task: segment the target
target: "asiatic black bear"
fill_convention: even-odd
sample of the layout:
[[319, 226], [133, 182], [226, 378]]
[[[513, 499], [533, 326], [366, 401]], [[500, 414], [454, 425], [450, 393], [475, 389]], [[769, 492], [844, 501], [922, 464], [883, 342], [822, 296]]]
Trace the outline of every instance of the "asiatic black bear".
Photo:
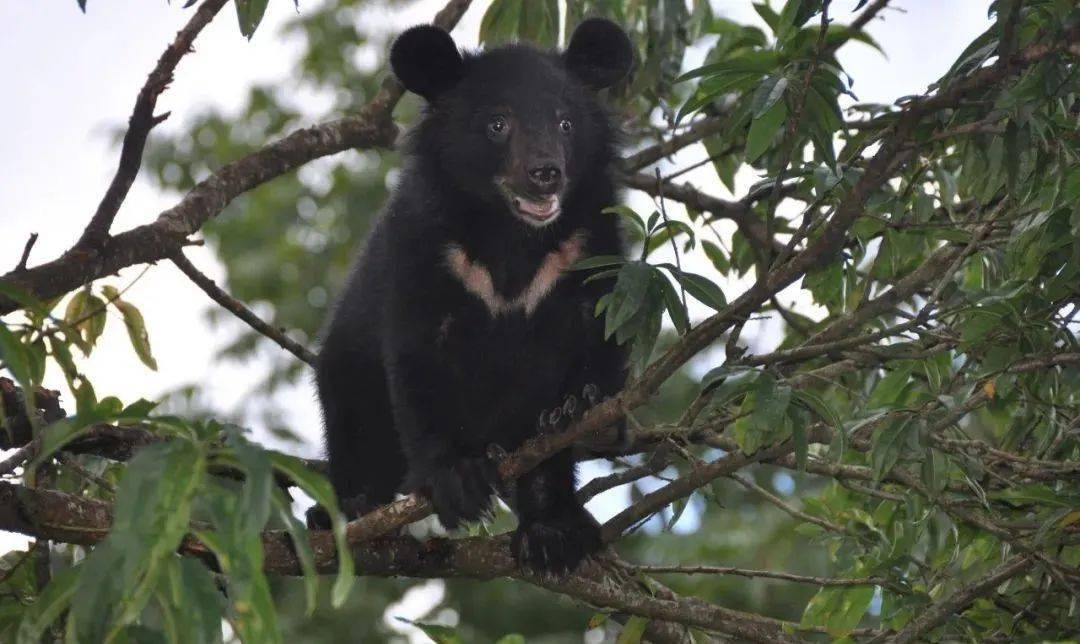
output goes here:
[[[597, 300], [611, 284], [583, 283], [583, 274], [564, 270], [581, 257], [622, 254], [615, 216], [600, 212], [617, 201], [612, 176], [616, 133], [595, 92], [626, 76], [633, 58], [630, 40], [613, 22], [590, 18], [576, 29], [565, 52], [545, 52], [521, 43], [463, 55], [446, 32], [432, 26], [417, 26], [399, 35], [391, 50], [392, 69], [405, 88], [427, 99], [423, 118], [410, 136], [402, 179], [371, 233], [326, 328], [316, 371], [332, 482], [347, 512], [356, 515], [391, 500], [397, 491], [419, 491], [431, 499], [441, 522], [450, 529], [490, 511], [496, 476], [487, 448], [494, 443], [509, 452], [546, 427], [540, 416], [571, 398], [609, 395], [621, 389], [627, 373], [624, 350], [603, 338], [603, 323], [593, 315]], [[600, 547], [598, 524], [575, 498], [575, 467], [569, 450], [554, 456], [518, 481], [512, 504], [519, 519], [512, 546], [520, 564], [536, 571], [563, 573]]]

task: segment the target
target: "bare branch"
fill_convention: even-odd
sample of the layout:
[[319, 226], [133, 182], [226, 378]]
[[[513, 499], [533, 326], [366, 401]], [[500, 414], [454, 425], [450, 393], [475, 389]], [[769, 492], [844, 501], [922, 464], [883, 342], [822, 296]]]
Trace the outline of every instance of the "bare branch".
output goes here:
[[725, 119], [721, 116], [711, 116], [694, 122], [683, 132], [637, 152], [624, 158], [621, 163], [621, 167], [624, 172], [633, 173], [682, 149], [720, 132], [726, 124]]
[[128, 193], [139, 171], [147, 138], [151, 129], [168, 117], [169, 113], [154, 115], [157, 99], [173, 79], [173, 74], [182, 57], [192, 50], [192, 44], [197, 36], [212, 20], [228, 0], [205, 0], [163, 53], [138, 94], [123, 142], [118, 168], [94, 215], [74, 248], [84, 251], [91, 251], [99, 248], [107, 237], [113, 221]]
[[38, 233], [35, 232], [30, 235], [25, 245], [19, 261], [14, 270], [15, 273], [27, 270], [26, 269], [30, 254], [35, 244], [39, 237]]
[[170, 259], [186, 276], [216, 302], [262, 335], [270, 339], [302, 361], [313, 367], [318, 357], [311, 351], [286, 335], [283, 330], [274, 328], [259, 318], [241, 302], [227, 293], [206, 276], [195, 268], [182, 252], [177, 252]]
[[881, 586], [888, 585], [888, 580], [874, 577], [854, 578], [835, 578], [801, 575], [765, 570], [754, 570], [731, 567], [703, 566], [687, 566], [641, 565], [636, 567], [637, 571], [648, 574], [723, 575], [757, 578], [773, 579], [820, 586], [833, 587], [862, 586]]

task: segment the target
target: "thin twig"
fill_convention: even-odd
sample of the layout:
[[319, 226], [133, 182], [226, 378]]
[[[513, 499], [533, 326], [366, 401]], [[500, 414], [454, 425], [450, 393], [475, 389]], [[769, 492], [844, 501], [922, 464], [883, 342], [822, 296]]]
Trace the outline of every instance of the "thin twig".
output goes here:
[[797, 509], [746, 478], [736, 475], [728, 477], [757, 494], [794, 518], [817, 525], [831, 532], [838, 533], [846, 532], [844, 528], [827, 520], [808, 514]]
[[[681, 259], [675, 239], [675, 234], [670, 228], [670, 222], [667, 215], [663, 191], [663, 183], [659, 168], [655, 168], [655, 174], [657, 189], [657, 197], [659, 204], [661, 216], [666, 226], [670, 243], [672, 248], [677, 268], [682, 275], [682, 270]], [[679, 284], [681, 296], [681, 301], [684, 311], [687, 307], [686, 292], [681, 280], [676, 280]]]
[[750, 578], [767, 578], [821, 586], [886, 586], [890, 584], [887, 579], [874, 577], [854, 578], [835, 578], [801, 575], [777, 571], [744, 569], [735, 567], [660, 565], [641, 565], [635, 567], [637, 571], [649, 574], [682, 574], [693, 575], [698, 574], [739, 576]]
[[726, 124], [725, 119], [721, 116], [712, 116], [694, 122], [686, 131], [637, 152], [624, 158], [620, 165], [624, 172], [633, 173], [682, 149], [720, 132]]
[[736, 145], [731, 145], [718, 153], [712, 154], [701, 160], [678, 170], [664, 177], [661, 182], [667, 183], [687, 173], [731, 154], [739, 149]]
[[25, 245], [19, 262], [13, 272], [21, 272], [26, 270], [29, 257], [33, 247], [38, 239], [39, 234], [35, 232], [30, 235]]
[[281, 329], [276, 329], [259, 318], [241, 302], [228, 294], [213, 281], [195, 268], [182, 252], [178, 252], [169, 259], [194, 283], [207, 294], [210, 298], [261, 334], [270, 339], [302, 361], [314, 367], [317, 360], [317, 355], [290, 338]]

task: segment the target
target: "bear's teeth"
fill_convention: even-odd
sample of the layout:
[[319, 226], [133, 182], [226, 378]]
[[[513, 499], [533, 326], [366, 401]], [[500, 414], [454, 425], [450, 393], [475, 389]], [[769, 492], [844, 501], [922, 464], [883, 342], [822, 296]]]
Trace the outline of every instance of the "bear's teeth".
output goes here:
[[559, 201], [557, 196], [552, 195], [541, 201], [533, 201], [518, 197], [514, 201], [514, 205], [522, 212], [540, 219], [545, 219], [551, 217], [558, 211]]

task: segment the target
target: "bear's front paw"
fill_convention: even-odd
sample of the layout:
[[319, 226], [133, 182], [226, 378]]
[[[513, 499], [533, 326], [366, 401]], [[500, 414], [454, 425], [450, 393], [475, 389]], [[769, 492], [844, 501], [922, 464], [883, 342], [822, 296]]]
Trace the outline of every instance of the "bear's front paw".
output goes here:
[[448, 529], [455, 529], [463, 523], [478, 520], [491, 512], [491, 498], [494, 492], [494, 484], [497, 480], [497, 473], [494, 465], [489, 459], [482, 457], [472, 457], [462, 459], [448, 466], [438, 467], [426, 473], [418, 490], [431, 500], [440, 522]]
[[564, 576], [574, 571], [584, 559], [598, 551], [601, 546], [601, 534], [599, 524], [583, 509], [566, 515], [525, 522], [519, 525], [512, 538], [511, 549], [518, 563], [522, 568], [536, 573]]
[[558, 433], [567, 430], [570, 425], [584, 415], [586, 411], [600, 402], [599, 390], [595, 384], [585, 384], [580, 398], [572, 394], [568, 395], [562, 404], [552, 409], [541, 412], [537, 426], [538, 434], [544, 434]]

